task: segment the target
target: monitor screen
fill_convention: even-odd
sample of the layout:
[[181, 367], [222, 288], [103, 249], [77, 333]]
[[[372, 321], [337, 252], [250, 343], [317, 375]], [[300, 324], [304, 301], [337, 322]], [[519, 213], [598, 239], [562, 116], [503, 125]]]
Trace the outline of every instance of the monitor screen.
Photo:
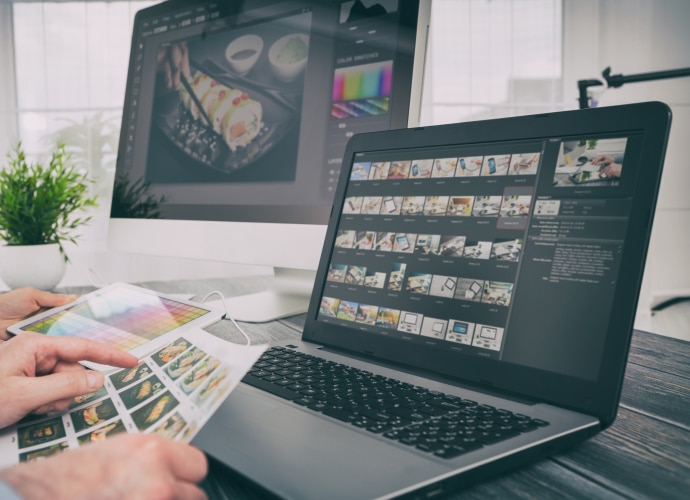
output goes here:
[[[429, 6], [416, 1], [314, 1], [310, 0], [233, 2], [174, 0], [139, 11], [135, 19], [111, 214], [110, 245], [114, 250], [316, 270], [346, 142], [355, 133], [415, 125], [418, 119], [424, 49]], [[233, 227], [214, 223], [240, 223]]]

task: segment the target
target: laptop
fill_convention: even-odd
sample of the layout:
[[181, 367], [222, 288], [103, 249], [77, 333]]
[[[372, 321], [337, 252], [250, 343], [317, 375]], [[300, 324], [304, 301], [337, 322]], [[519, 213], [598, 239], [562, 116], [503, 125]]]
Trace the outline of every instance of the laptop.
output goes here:
[[[208, 454], [279, 497], [301, 499], [433, 497], [567, 448], [609, 427], [616, 416], [671, 119], [667, 105], [653, 102], [354, 135], [347, 145], [333, 209], [301, 340], [285, 342], [270, 348], [193, 442]], [[572, 182], [572, 165], [586, 160], [607, 174], [589, 183]], [[367, 197], [391, 201], [377, 213], [353, 213], [348, 207]], [[424, 178], [403, 175], [414, 162], [443, 165]], [[389, 209], [407, 205], [434, 206], [433, 211]], [[459, 199], [474, 206], [459, 211], [452, 204]], [[376, 180], [350, 173], [376, 170]], [[364, 237], [372, 245], [354, 245]], [[380, 176], [385, 169], [396, 175]]]

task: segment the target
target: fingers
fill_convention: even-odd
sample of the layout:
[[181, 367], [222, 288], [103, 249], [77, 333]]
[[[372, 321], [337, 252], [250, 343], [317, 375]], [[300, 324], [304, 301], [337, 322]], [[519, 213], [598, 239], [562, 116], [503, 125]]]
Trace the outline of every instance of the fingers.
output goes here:
[[170, 50], [172, 85], [175, 90], [179, 89], [181, 84], [180, 80], [181, 76], [181, 67], [183, 60], [182, 51], [179, 44], [174, 44]]
[[88, 444], [70, 452], [57, 455], [46, 460], [23, 464], [5, 471], [2, 478], [19, 493], [22, 498], [86, 498], [103, 496], [104, 491], [114, 498], [163, 498], [185, 500], [201, 500], [206, 498], [204, 492], [197, 486], [175, 474], [170, 465], [168, 453], [180, 451], [179, 459], [186, 460], [188, 469], [193, 466], [189, 457], [195, 458], [195, 454], [200, 452], [190, 446], [170, 441], [159, 436], [136, 434], [120, 434], [103, 442]]
[[179, 44], [181, 53], [181, 61], [180, 70], [182, 74], [185, 78], [189, 78], [191, 75], [188, 50], [187, 44], [186, 42], [182, 42]]
[[76, 295], [58, 294], [40, 290], [34, 290], [33, 293], [34, 300], [42, 307], [55, 307], [64, 305], [74, 301], [79, 297]]
[[25, 411], [32, 411], [36, 413], [45, 413], [51, 411], [60, 411], [65, 409], [74, 397], [90, 393], [99, 389], [104, 384], [104, 376], [100, 372], [83, 369], [82, 370], [66, 371], [52, 374], [41, 377], [29, 378], [24, 380], [25, 391], [21, 402], [26, 406]]
[[178, 43], [180, 44], [175, 44], [170, 47], [170, 63], [173, 89], [179, 89], [181, 83], [180, 78], [189, 78], [190, 74], [188, 52], [186, 43]]
[[182, 42], [159, 48], [157, 55], [157, 68], [162, 74], [166, 87], [170, 89], [179, 90], [181, 83], [181, 78], [189, 78], [191, 73], [190, 69], [188, 49], [186, 42]]
[[[180, 442], [164, 440], [166, 448], [166, 457], [169, 462], [171, 470], [175, 477], [182, 481], [196, 483], [202, 480], [206, 475], [208, 471], [208, 465], [207, 460], [203, 452], [196, 448], [184, 443]], [[145, 446], [161, 446], [160, 442], [156, 443], [149, 443]]]
[[[136, 357], [122, 350], [90, 340], [76, 337], [53, 337], [37, 334], [32, 336], [33, 342], [38, 343], [34, 347], [36, 355], [37, 371], [52, 370], [58, 362], [76, 363], [82, 361], [88, 361], [100, 364], [126, 368], [135, 366], [138, 361]], [[21, 335], [19, 339], [31, 333], [27, 332]]]
[[[98, 387], [79, 394], [69, 394], [64, 398], [50, 402], [44, 406], [34, 410], [34, 413], [39, 414], [50, 412], [58, 412], [66, 410], [76, 397], [85, 395], [100, 389], [103, 384], [99, 383]], [[76, 363], [58, 363], [53, 370], [53, 373], [76, 372], [81, 373], [85, 371], [85, 367]], [[78, 387], [74, 390], [81, 390]]]
[[195, 484], [188, 483], [178, 482], [177, 487], [175, 498], [177, 500], [204, 500], [208, 498], [204, 491]]

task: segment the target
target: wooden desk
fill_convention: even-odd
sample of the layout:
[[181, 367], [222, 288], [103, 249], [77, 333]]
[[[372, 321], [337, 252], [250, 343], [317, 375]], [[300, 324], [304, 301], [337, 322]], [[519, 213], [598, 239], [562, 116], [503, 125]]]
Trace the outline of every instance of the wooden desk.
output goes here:
[[[690, 342], [674, 339], [640, 331], [634, 331], [618, 417], [610, 428], [568, 451], [457, 492], [445, 498], [461, 499], [512, 498], [626, 498], [683, 499], [690, 498]], [[211, 498], [271, 498], [267, 494], [244, 478], [227, 469], [214, 465], [209, 483]], [[299, 337], [304, 315], [266, 324], [243, 324], [248, 334], [258, 343]], [[237, 284], [230, 285], [222, 280], [205, 280], [198, 282], [151, 283], [143, 285], [167, 293], [191, 292], [201, 296], [215, 288], [228, 296], [238, 292]], [[207, 328], [210, 332], [234, 342], [244, 343], [244, 339], [228, 320]], [[266, 283], [263, 278], [243, 280], [242, 290], [259, 291]], [[215, 487], [221, 487], [225, 493], [219, 492]]]

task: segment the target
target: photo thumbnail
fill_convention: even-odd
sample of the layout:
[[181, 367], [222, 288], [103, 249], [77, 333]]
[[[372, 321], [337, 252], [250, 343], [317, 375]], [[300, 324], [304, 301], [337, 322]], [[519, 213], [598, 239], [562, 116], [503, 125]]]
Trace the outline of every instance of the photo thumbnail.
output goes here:
[[456, 177], [475, 177], [480, 175], [483, 162], [483, 156], [475, 156], [471, 157], [459, 157], [456, 172]]
[[507, 175], [536, 175], [541, 154], [537, 152], [532, 153], [521, 153], [512, 155], [511, 160], [511, 166]]
[[601, 139], [591, 138], [583, 138], [579, 140], [561, 142], [557, 163], [554, 174], [553, 185], [557, 187], [617, 187], [623, 174], [624, 156], [628, 138]]
[[498, 176], [507, 175], [510, 165], [510, 155], [489, 155], [484, 157], [481, 172], [481, 176]]
[[457, 158], [441, 158], [439, 159], [435, 159], [432, 173], [432, 177], [439, 178], [454, 177], [456, 171], [458, 160]]
[[370, 167], [369, 174], [369, 180], [384, 180], [388, 178], [390, 166], [390, 162], [373, 162]]
[[426, 160], [414, 160], [411, 162], [410, 175], [410, 179], [423, 179], [431, 177], [434, 160], [428, 159]]

